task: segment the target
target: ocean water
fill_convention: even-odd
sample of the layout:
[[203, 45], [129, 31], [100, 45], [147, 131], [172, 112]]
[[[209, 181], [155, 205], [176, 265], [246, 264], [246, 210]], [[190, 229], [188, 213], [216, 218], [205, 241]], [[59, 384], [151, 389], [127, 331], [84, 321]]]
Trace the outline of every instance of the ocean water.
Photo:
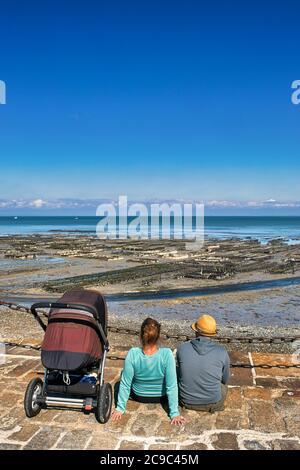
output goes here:
[[[228, 239], [232, 238], [247, 239], [257, 239], [266, 244], [270, 239], [284, 239], [287, 243], [294, 244], [300, 243], [300, 217], [292, 216], [279, 217], [281, 216], [270, 217], [262, 216], [258, 217], [250, 216], [205, 216], [204, 231], [206, 238]], [[9, 216], [2, 216], [0, 219], [0, 236], [10, 235], [43, 234], [59, 232], [96, 235], [96, 226], [100, 219], [98, 217], [86, 216], [21, 216], [17, 217]], [[174, 233], [174, 227], [171, 226], [171, 233]], [[157, 227], [158, 232], [161, 233], [161, 228]]]

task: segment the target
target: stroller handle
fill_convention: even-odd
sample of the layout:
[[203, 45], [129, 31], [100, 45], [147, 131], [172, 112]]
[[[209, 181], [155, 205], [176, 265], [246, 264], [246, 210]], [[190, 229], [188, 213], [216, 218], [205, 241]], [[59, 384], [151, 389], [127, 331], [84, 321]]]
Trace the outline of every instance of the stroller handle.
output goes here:
[[38, 303], [34, 303], [31, 307], [31, 312], [42, 328], [45, 331], [47, 327], [41, 318], [37, 310], [43, 308], [57, 309], [74, 310], [82, 310], [87, 312], [93, 315], [97, 322], [100, 334], [105, 347], [108, 350], [109, 346], [108, 340], [104, 332], [103, 328], [101, 324], [95, 316], [96, 310], [93, 308], [85, 305], [79, 304], [68, 303], [52, 302], [40, 302]]

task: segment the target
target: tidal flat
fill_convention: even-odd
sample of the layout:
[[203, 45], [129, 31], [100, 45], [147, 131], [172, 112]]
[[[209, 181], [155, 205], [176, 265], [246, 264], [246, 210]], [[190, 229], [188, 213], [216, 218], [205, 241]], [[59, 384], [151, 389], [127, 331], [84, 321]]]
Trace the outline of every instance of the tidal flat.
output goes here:
[[[0, 296], [28, 304], [40, 298], [58, 299], [65, 290], [75, 287], [97, 288], [107, 297], [111, 322], [138, 326], [142, 318], [152, 316], [162, 321], [167, 329], [179, 328], [188, 333], [190, 321], [204, 312], [215, 316], [222, 331], [226, 334], [245, 333], [254, 335], [261, 334], [283, 335], [300, 334], [299, 324], [300, 288], [300, 244], [290, 245], [281, 240], [274, 240], [262, 245], [259, 241], [238, 239], [222, 240], [208, 239], [199, 251], [187, 251], [185, 242], [177, 240], [102, 240], [87, 234], [52, 233], [41, 235], [24, 235], [0, 237]], [[239, 291], [241, 284], [246, 286], [243, 291]]]

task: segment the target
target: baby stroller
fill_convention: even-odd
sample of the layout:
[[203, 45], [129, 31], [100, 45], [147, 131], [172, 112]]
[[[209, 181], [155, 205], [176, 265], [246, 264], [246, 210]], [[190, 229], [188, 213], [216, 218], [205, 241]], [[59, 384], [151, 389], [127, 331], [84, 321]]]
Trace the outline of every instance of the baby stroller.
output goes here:
[[[110, 383], [104, 383], [104, 370], [106, 357], [109, 350], [109, 345], [107, 337], [107, 310], [105, 301], [102, 295], [94, 290], [74, 289], [65, 293], [58, 302], [52, 303], [44, 302], [32, 304], [31, 312], [45, 332], [44, 338], [41, 349], [41, 361], [45, 368], [44, 381], [39, 378], [32, 379], [27, 388], [24, 400], [25, 415], [30, 418], [35, 416], [44, 408], [50, 407], [79, 409], [88, 412], [94, 410], [96, 418], [100, 423], [106, 423], [110, 417], [112, 405], [112, 388]], [[49, 309], [47, 316], [47, 325], [43, 322], [41, 309]]]

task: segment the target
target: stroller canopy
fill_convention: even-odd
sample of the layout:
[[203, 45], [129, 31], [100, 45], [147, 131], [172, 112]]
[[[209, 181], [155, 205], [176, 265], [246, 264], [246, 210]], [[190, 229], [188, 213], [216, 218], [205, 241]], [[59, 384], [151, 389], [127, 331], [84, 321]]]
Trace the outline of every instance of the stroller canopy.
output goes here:
[[66, 292], [60, 299], [59, 302], [64, 303], [74, 304], [78, 304], [83, 305], [92, 309], [95, 311], [94, 317], [97, 322], [101, 324], [101, 325], [106, 336], [107, 334], [107, 308], [105, 300], [101, 293], [99, 291], [91, 289], [87, 290], [81, 288], [77, 288]]
[[83, 369], [99, 362], [103, 354], [103, 339], [101, 335], [99, 326], [101, 326], [106, 338], [107, 334], [107, 309], [105, 299], [100, 293], [95, 290], [74, 289], [67, 292], [59, 299], [58, 303], [68, 305], [68, 307], [51, 309], [49, 313], [48, 322], [42, 347], [41, 354], [41, 359], [44, 366], [49, 369], [68, 371], [76, 371]]

